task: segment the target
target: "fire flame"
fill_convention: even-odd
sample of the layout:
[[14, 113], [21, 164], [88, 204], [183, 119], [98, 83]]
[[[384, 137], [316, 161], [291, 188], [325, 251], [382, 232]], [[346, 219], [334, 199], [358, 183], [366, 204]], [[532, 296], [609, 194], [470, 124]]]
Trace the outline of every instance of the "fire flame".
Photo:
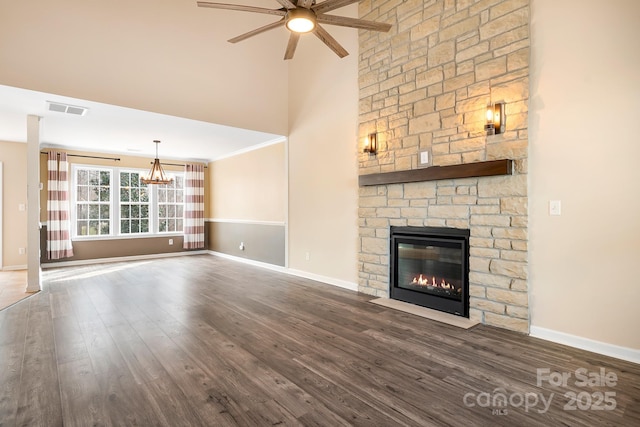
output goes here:
[[418, 276], [413, 278], [411, 285], [425, 286], [444, 289], [449, 290], [455, 290], [455, 286], [449, 283], [443, 278], [440, 283], [437, 283], [437, 280], [435, 276], [430, 277], [422, 274]]

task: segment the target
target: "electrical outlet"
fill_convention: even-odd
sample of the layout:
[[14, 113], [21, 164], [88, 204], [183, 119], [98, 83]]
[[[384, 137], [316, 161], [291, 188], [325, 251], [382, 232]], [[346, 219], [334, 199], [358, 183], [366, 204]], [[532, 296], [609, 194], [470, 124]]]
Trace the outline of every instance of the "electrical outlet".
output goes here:
[[169, 239], [169, 245], [173, 245], [174, 243], [174, 239]]
[[307, 251], [305, 254], [305, 260], [308, 261], [310, 260], [310, 252]]
[[244, 242], [240, 242], [239, 248], [242, 252], [243, 250], [244, 252], [245, 248]]

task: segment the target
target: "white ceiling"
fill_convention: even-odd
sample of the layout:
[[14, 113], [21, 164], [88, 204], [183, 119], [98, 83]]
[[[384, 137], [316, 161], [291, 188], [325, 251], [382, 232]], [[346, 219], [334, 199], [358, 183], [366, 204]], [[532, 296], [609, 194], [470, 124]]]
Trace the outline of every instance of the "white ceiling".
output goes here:
[[[200, 161], [210, 161], [258, 146], [284, 140], [284, 136], [242, 129], [95, 102], [0, 85], [0, 141], [27, 142], [26, 115], [36, 115], [42, 117], [41, 140], [43, 146], [52, 146], [85, 151], [153, 157], [155, 153], [154, 140], [160, 140], [159, 153], [161, 158], [167, 158]], [[85, 116], [78, 116], [48, 111], [46, 101], [51, 101], [89, 108]]]

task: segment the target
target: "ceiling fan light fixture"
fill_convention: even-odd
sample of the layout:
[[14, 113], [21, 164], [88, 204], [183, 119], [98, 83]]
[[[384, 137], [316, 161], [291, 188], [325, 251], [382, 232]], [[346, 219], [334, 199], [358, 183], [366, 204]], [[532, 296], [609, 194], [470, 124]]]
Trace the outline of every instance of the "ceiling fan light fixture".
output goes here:
[[360, 1], [358, 0], [277, 0], [280, 6], [276, 9], [237, 4], [220, 3], [202, 0], [197, 2], [198, 6], [216, 9], [231, 10], [272, 15], [280, 17], [281, 19], [227, 40], [231, 43], [236, 43], [265, 32], [271, 30], [285, 26], [290, 33], [285, 53], [284, 60], [289, 60], [293, 58], [300, 36], [305, 33], [312, 33], [341, 59], [350, 53], [324, 28], [324, 24], [370, 31], [387, 32], [392, 28], [391, 24], [343, 16], [327, 14], [329, 12]]
[[316, 18], [314, 12], [308, 9], [304, 8], [297, 8], [291, 10], [287, 13], [286, 26], [290, 31], [298, 33], [306, 33], [311, 31], [315, 28], [316, 24]]

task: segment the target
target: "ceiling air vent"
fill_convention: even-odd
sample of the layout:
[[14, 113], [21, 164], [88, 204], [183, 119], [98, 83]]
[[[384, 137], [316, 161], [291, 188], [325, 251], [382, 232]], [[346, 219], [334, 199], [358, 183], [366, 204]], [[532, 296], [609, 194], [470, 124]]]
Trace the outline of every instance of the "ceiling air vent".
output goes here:
[[74, 106], [57, 102], [47, 101], [47, 106], [49, 111], [57, 112], [74, 115], [80, 116], [84, 116], [87, 112], [88, 108], [78, 106]]

